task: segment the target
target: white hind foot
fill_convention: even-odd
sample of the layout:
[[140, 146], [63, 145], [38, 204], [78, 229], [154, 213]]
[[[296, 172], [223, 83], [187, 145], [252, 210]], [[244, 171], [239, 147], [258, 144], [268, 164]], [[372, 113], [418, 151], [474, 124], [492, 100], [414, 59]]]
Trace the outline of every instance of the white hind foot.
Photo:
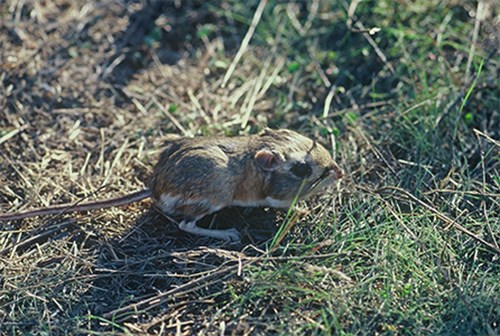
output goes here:
[[179, 223], [179, 229], [183, 231], [191, 233], [197, 235], [210, 237], [227, 241], [234, 242], [239, 242], [241, 238], [240, 234], [235, 228], [224, 230], [218, 230], [202, 228], [196, 226], [196, 221], [188, 221], [184, 220]]

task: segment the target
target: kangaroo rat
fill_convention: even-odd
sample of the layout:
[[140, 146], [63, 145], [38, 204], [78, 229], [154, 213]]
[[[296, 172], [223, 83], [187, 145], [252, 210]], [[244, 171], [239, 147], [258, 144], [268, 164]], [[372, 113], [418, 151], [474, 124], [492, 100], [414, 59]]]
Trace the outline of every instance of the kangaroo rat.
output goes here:
[[196, 226], [196, 222], [204, 216], [229, 206], [237, 206], [250, 207], [265, 206], [280, 208], [289, 208], [297, 195], [301, 199], [318, 191], [342, 177], [342, 171], [325, 148], [316, 142], [293, 131], [285, 129], [276, 130], [266, 129], [255, 135], [232, 137], [200, 137], [194, 138], [178, 137], [169, 139], [153, 171], [148, 189], [117, 198], [78, 205], [64, 205], [42, 208], [22, 213], [12, 213], [0, 214], [0, 221], [20, 219], [34, 216], [56, 214], [67, 211], [85, 211], [127, 204], [151, 197], [161, 212], [184, 218], [178, 225], [181, 230], [198, 235], [233, 241], [238, 241], [241, 237], [236, 229], [220, 230], [207, 229]]

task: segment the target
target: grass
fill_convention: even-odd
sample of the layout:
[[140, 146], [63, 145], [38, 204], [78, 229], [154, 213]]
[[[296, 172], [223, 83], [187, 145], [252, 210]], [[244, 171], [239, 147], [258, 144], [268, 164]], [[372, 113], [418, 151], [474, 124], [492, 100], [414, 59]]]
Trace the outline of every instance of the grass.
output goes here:
[[7, 335], [117, 334], [440, 335], [498, 335], [500, 316], [498, 245], [500, 234], [499, 114], [497, 10], [492, 2], [426, 1], [400, 2], [380, 1], [242, 2], [231, 0], [223, 3], [198, 1], [156, 2], [58, 0], [49, 2], [8, 0], [0, 3], [0, 211], [4, 212], [88, 199], [109, 198], [143, 188], [167, 133], [197, 135], [253, 133], [266, 126], [293, 128], [327, 145], [347, 174], [343, 181], [332, 190], [301, 205], [308, 212], [283, 213], [269, 209], [229, 209], [204, 220], [206, 225], [238, 227], [245, 238], [239, 247], [178, 232], [174, 224], [158, 216], [147, 201], [115, 209], [0, 223], [0, 333]]

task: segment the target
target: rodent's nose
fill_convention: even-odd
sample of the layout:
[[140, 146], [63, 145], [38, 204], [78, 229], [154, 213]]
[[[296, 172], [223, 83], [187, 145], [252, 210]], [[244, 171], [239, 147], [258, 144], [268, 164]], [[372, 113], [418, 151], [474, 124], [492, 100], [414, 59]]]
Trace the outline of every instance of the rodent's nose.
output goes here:
[[344, 174], [343, 170], [336, 164], [334, 162], [329, 168], [330, 174], [334, 175], [337, 180], [343, 178]]

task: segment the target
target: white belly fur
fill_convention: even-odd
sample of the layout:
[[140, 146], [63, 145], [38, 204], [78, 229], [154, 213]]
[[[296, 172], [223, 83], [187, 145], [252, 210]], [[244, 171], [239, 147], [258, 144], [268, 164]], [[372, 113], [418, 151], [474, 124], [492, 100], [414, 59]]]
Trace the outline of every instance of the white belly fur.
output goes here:
[[283, 200], [280, 200], [274, 199], [270, 197], [267, 197], [263, 200], [255, 201], [257, 200], [245, 201], [235, 200], [233, 201], [232, 205], [236, 206], [249, 207], [262, 207], [267, 206], [277, 208], [288, 208], [291, 206], [291, 202]]
[[283, 208], [287, 209], [291, 206], [291, 202], [286, 200], [280, 200], [269, 197], [267, 197], [263, 200], [258, 200], [245, 201], [235, 200], [230, 204], [225, 205], [221, 204], [217, 205], [212, 204], [208, 201], [193, 199], [184, 199], [178, 196], [173, 196], [169, 194], [161, 194], [159, 205], [163, 212], [173, 214], [179, 206], [194, 205], [194, 204], [206, 206], [212, 213], [219, 210], [226, 206], [258, 207], [263, 207], [267, 206], [275, 208]]
[[177, 208], [180, 206], [193, 205], [200, 205], [205, 206], [213, 212], [220, 210], [224, 206], [220, 205], [212, 205], [209, 201], [205, 200], [193, 199], [185, 199], [178, 196], [172, 196], [169, 194], [161, 194], [159, 205], [164, 213], [175, 213]]

